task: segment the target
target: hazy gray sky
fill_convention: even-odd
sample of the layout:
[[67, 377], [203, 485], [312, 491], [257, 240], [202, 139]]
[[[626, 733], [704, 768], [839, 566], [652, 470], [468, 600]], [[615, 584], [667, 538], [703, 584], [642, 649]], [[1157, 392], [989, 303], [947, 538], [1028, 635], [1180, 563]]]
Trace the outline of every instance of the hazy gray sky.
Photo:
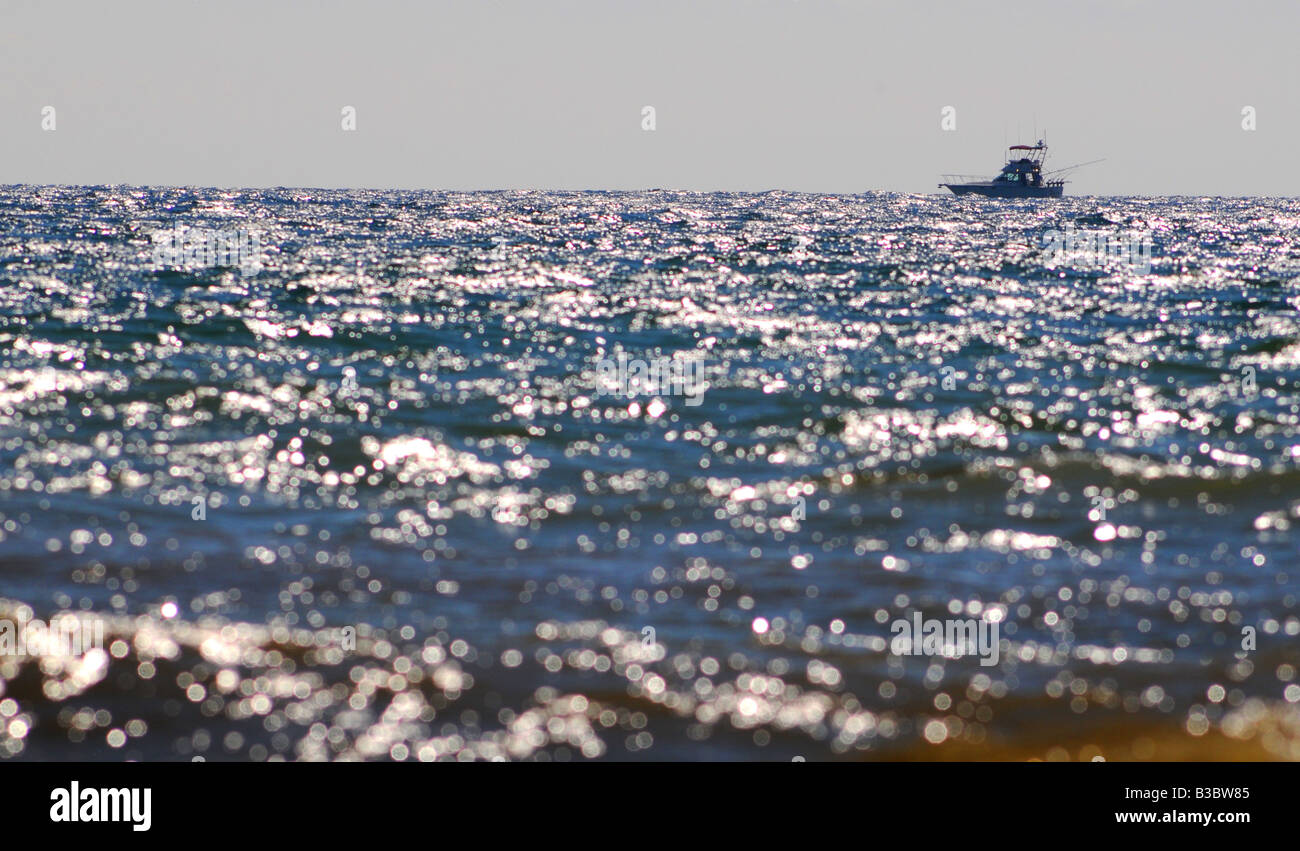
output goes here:
[[[648, 188], [856, 192], [868, 189], [932, 192], [943, 172], [993, 173], [1001, 163], [1004, 141], [1032, 141], [1034, 123], [1048, 131], [1052, 166], [1106, 157], [1075, 175], [1070, 194], [1300, 195], [1300, 4], [1294, 0], [1147, 2], [863, 2], [859, 0], [505, 0], [328, 2], [0, 0], [0, 183], [134, 184], [412, 188]], [[342, 130], [342, 107], [356, 108], [356, 131]], [[655, 107], [656, 130], [642, 130], [642, 107]], [[956, 111], [956, 131], [940, 128], [945, 106]], [[41, 129], [45, 106], [55, 107], [56, 130]], [[1246, 105], [1256, 109], [1254, 132], [1241, 129]]]

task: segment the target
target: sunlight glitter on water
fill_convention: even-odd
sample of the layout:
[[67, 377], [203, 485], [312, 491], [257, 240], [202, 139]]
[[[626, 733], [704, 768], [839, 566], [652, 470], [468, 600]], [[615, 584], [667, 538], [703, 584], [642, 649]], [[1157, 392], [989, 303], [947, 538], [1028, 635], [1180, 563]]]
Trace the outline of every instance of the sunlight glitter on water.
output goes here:
[[[68, 672], [30, 656], [0, 660], [5, 753], [36, 758], [469, 759], [897, 757], [1146, 758], [1163, 753], [1295, 758], [1297, 521], [1300, 447], [1300, 277], [1292, 201], [1068, 199], [1048, 207], [907, 196], [162, 191], [8, 187], [0, 193], [0, 557], [13, 607], [105, 618], [113, 637], [94, 683], [67, 687]], [[888, 628], [896, 619], [996, 613], [1002, 618], [1000, 662], [892, 656]], [[258, 227], [265, 256], [256, 276], [232, 267], [151, 269], [149, 233], [175, 227]], [[627, 359], [701, 360], [701, 404], [670, 393], [624, 398], [600, 383], [602, 365]], [[1153, 240], [1150, 271], [1047, 254], [1042, 234], [1067, 225], [1104, 234], [1133, 229]]]

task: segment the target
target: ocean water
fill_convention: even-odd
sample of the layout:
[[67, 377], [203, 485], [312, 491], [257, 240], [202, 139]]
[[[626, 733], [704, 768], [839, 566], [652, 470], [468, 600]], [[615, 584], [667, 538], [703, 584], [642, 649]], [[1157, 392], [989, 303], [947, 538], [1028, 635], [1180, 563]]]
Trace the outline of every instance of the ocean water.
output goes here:
[[[0, 201], [0, 620], [95, 624], [104, 640], [90, 649], [0, 647], [0, 758], [64, 760], [1103, 759], [1300, 758], [1300, 535], [1300, 200], [1072, 198], [1043, 203], [886, 194], [470, 193], [7, 187]], [[997, 654], [900, 655], [890, 643], [896, 623], [916, 618], [997, 623]], [[624, 383], [618, 363], [661, 369], [658, 385]]]

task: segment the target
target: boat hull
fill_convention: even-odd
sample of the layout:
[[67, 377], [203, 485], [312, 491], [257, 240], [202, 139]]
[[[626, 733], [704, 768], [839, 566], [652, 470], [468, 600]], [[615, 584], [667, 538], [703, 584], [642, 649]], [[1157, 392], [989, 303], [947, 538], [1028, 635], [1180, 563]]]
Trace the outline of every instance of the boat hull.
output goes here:
[[1053, 198], [1062, 197], [1063, 186], [1057, 185], [1031, 186], [989, 182], [991, 183], [942, 184], [956, 195], [977, 195], [985, 197], [1006, 198]]

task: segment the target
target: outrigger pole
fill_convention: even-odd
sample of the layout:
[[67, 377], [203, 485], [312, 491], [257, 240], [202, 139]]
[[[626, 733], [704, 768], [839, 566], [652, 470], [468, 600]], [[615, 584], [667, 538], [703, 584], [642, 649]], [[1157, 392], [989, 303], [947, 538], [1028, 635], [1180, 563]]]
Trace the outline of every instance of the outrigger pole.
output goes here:
[[1086, 162], [1052, 170], [1045, 173], [1046, 174], [1054, 174], [1098, 163], [1105, 161], [1105, 158]]

